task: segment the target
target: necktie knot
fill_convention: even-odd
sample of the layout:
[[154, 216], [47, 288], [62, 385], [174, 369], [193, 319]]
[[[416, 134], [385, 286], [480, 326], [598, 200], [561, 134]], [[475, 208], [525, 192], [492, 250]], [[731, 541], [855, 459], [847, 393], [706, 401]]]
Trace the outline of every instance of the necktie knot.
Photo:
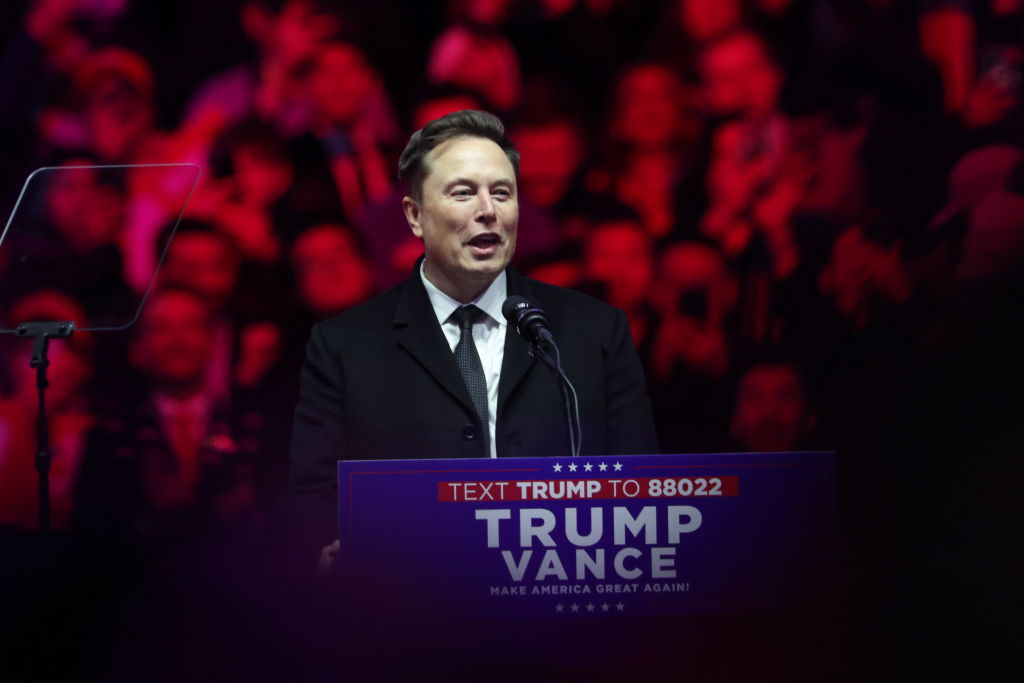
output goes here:
[[479, 321], [484, 312], [475, 305], [470, 304], [460, 307], [453, 312], [454, 317], [463, 332], [469, 331], [475, 323]]

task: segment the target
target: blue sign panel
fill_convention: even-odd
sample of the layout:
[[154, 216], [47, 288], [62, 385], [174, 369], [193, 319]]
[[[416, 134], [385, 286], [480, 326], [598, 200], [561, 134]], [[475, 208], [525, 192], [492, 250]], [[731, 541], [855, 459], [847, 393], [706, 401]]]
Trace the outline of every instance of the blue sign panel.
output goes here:
[[346, 461], [338, 462], [340, 565], [346, 586], [363, 601], [451, 615], [558, 618], [739, 612], [781, 607], [804, 598], [821, 579], [834, 537], [835, 454], [809, 453], [671, 455], [567, 458]]

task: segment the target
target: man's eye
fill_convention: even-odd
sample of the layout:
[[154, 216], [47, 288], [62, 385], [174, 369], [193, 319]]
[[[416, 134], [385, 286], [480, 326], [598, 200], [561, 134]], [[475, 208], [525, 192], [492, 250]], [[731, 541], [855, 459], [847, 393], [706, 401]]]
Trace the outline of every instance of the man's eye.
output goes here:
[[462, 188], [464, 189], [458, 189], [453, 192], [453, 196], [457, 197], [461, 197], [463, 198], [472, 196], [473, 193], [468, 189]]
[[509, 190], [505, 189], [499, 189], [492, 191], [492, 195], [500, 199], [508, 199], [511, 194]]

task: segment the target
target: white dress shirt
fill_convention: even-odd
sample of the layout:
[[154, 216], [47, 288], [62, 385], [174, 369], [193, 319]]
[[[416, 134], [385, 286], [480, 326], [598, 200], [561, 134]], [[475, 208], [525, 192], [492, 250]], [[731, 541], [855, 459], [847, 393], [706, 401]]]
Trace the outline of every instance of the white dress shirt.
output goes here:
[[[502, 271], [488, 287], [475, 299], [469, 303], [474, 304], [485, 313], [472, 327], [473, 340], [480, 358], [487, 386], [490, 457], [496, 458], [496, 418], [499, 382], [502, 363], [507, 322], [502, 313], [502, 306], [507, 296], [507, 275]], [[421, 263], [420, 275], [439, 323], [453, 353], [461, 335], [459, 324], [451, 317], [455, 310], [465, 305], [444, 293], [428, 280]]]

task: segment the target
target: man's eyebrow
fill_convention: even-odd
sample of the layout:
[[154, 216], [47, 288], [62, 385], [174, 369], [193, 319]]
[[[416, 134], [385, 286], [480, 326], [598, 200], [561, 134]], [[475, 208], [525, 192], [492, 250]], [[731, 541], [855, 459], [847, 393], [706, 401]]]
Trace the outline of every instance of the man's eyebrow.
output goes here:
[[[463, 177], [459, 177], [452, 180], [444, 186], [445, 191], [461, 184], [475, 186], [479, 185], [478, 181]], [[492, 182], [492, 185], [503, 185], [514, 186], [514, 182], [508, 178], [501, 178]]]
[[474, 186], [478, 183], [468, 178], [461, 177], [452, 180], [444, 186], [445, 191], [453, 187], [462, 184], [470, 185]]

